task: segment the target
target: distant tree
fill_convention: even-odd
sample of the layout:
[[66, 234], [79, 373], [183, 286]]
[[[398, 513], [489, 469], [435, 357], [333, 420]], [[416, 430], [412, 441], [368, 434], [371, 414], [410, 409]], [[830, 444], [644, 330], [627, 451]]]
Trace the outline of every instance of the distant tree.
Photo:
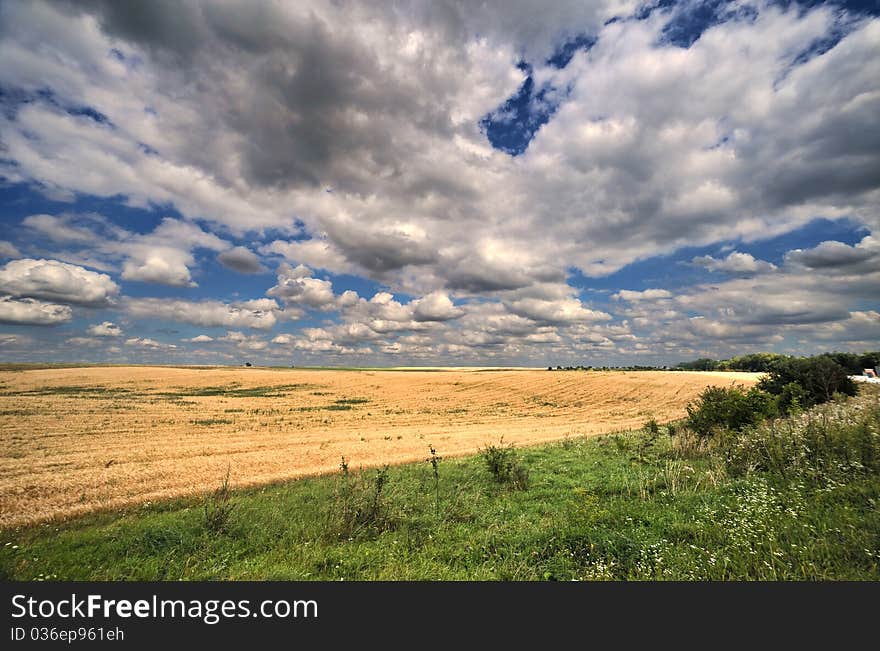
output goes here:
[[787, 358], [787, 356], [774, 353], [754, 353], [732, 358], [723, 363], [725, 367], [731, 370], [754, 372], [766, 372], [770, 371], [774, 364], [779, 361]]
[[685, 370], [706, 371], [717, 370], [719, 364], [717, 361], [710, 358], [702, 358], [688, 362], [683, 362], [678, 364], [678, 368]]
[[837, 352], [832, 352], [821, 355], [830, 358], [844, 368], [849, 374], [856, 375], [862, 373], [864, 369], [872, 369], [876, 367], [880, 364], [880, 352], [868, 352], [859, 354], [855, 353]]
[[792, 388], [787, 386], [793, 383], [799, 385], [804, 390], [797, 392], [798, 402], [804, 401], [800, 406], [807, 407], [829, 401], [838, 392], [848, 395], [855, 395], [857, 391], [856, 385], [848, 376], [847, 370], [828, 355], [821, 355], [808, 358], [786, 358], [776, 361], [765, 377], [759, 382], [758, 387], [774, 395], [781, 396], [792, 392]]

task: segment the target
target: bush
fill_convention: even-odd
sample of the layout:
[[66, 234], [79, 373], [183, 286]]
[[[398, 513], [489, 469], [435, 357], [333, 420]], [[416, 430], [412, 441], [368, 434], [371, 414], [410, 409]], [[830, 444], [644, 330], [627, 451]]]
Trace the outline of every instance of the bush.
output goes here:
[[527, 490], [529, 485], [529, 470], [518, 462], [513, 445], [503, 446], [503, 437], [498, 446], [489, 445], [480, 452], [488, 469], [496, 483], [506, 485], [514, 490]]
[[796, 382], [790, 382], [782, 387], [782, 391], [777, 398], [777, 402], [779, 409], [782, 414], [794, 414], [804, 408], [809, 406], [812, 402], [808, 392], [802, 385]]
[[[800, 407], [809, 407], [829, 401], [838, 392], [851, 396], [855, 396], [857, 389], [855, 383], [849, 378], [846, 369], [829, 357], [824, 355], [810, 358], [787, 358], [779, 360], [773, 365], [768, 375], [759, 382], [758, 388], [776, 396], [782, 396], [780, 407], [787, 408], [786, 401], [790, 401], [792, 397], [797, 397]], [[795, 389], [792, 384], [800, 385], [802, 391]]]
[[643, 432], [639, 432], [628, 440], [626, 445], [622, 448], [618, 447], [622, 451], [631, 449], [629, 444], [633, 443], [635, 454], [630, 458], [641, 463], [654, 463], [656, 460], [656, 446], [660, 433], [660, 427], [653, 416], [643, 425]]
[[699, 436], [704, 437], [711, 435], [717, 428], [726, 428], [737, 432], [766, 418], [777, 415], [776, 400], [767, 392], [757, 388], [745, 390], [736, 386], [726, 387], [708, 387], [701, 394], [696, 403], [692, 403], [687, 406], [688, 416], [686, 422], [689, 428]]

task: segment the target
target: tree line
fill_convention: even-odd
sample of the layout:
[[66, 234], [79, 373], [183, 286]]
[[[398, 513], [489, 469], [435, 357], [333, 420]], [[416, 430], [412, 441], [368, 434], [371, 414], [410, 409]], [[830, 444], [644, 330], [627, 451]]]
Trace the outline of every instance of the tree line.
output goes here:
[[719, 360], [705, 358], [679, 363], [675, 368], [683, 370], [709, 371], [716, 370], [729, 371], [770, 372], [781, 365], [791, 365], [796, 360], [802, 359], [825, 360], [832, 362], [851, 375], [861, 374], [864, 369], [874, 368], [880, 365], [880, 351], [858, 353], [840, 352], [827, 352], [808, 358], [797, 357], [774, 353], [755, 353]]

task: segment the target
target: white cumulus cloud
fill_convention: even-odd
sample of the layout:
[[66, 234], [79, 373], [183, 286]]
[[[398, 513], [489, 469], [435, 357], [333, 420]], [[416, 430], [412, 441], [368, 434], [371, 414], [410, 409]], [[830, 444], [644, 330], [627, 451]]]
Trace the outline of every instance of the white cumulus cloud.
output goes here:
[[19, 325], [57, 325], [71, 320], [72, 314], [70, 307], [27, 298], [23, 299], [14, 299], [7, 296], [0, 296], [0, 323]]
[[132, 317], [165, 319], [205, 327], [225, 327], [252, 328], [266, 330], [270, 329], [276, 324], [280, 310], [279, 305], [270, 299], [259, 299], [255, 302], [227, 303], [213, 300], [191, 301], [176, 299], [144, 298], [132, 299], [125, 301], [124, 308]]
[[119, 287], [108, 275], [90, 271], [82, 267], [53, 260], [25, 258], [11, 261], [0, 268], [0, 293], [18, 297], [34, 298], [80, 305], [103, 306], [112, 302], [119, 291]]
[[94, 336], [103, 337], [117, 337], [122, 335], [122, 329], [117, 325], [109, 321], [105, 321], [101, 323], [93, 325], [87, 328], [87, 333]]
[[736, 275], [748, 275], [767, 272], [777, 268], [774, 264], [761, 260], [755, 259], [751, 254], [734, 251], [722, 259], [717, 259], [709, 255], [692, 258], [692, 264], [703, 267], [711, 271], [721, 272]]

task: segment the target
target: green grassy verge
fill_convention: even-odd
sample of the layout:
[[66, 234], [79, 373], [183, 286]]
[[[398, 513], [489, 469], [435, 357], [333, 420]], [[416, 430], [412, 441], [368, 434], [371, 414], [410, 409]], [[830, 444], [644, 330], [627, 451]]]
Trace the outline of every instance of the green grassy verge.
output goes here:
[[590, 439], [573, 438], [560, 443], [516, 450], [515, 464], [529, 471], [520, 491], [494, 480], [483, 456], [449, 460], [412, 464], [379, 471], [348, 472], [227, 494], [222, 489], [206, 500], [180, 500], [0, 533], [0, 575], [6, 579], [31, 580], [271, 579], [310, 580], [436, 579], [569, 580], [576, 579], [781, 580], [880, 580], [880, 473], [878, 469], [880, 406], [877, 392], [865, 391], [858, 398], [832, 403], [737, 434], [701, 440], [678, 427], [673, 437], [663, 428]]

